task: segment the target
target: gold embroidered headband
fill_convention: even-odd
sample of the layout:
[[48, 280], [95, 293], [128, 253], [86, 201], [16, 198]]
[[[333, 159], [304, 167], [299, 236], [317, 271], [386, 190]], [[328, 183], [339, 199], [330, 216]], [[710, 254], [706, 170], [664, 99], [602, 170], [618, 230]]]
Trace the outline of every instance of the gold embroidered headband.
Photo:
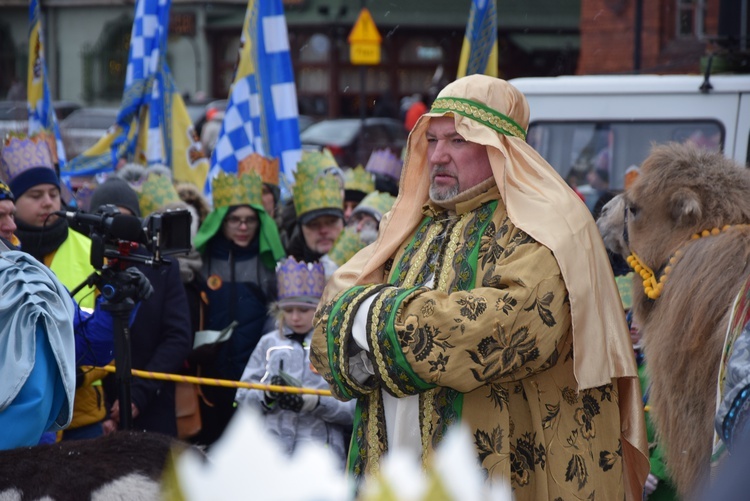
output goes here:
[[509, 117], [480, 103], [468, 99], [451, 97], [444, 97], [435, 100], [432, 105], [431, 112], [443, 113], [448, 112], [453, 112], [474, 120], [483, 124], [504, 135], [517, 137], [523, 140], [527, 139], [525, 130]]

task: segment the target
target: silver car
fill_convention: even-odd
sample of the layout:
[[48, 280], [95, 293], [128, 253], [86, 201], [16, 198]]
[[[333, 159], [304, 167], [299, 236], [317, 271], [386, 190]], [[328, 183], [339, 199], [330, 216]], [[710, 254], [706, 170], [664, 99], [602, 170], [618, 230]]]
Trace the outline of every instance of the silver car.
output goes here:
[[118, 108], [82, 108], [73, 112], [64, 120], [60, 123], [61, 133], [65, 145], [67, 158], [72, 159], [87, 150], [106, 134], [108, 129], [116, 123]]

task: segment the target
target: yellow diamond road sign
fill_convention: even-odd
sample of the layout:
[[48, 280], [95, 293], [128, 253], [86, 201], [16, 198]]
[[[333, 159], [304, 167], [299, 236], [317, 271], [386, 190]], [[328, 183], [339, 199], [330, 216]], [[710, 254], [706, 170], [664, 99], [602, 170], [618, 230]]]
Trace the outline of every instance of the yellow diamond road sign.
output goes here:
[[350, 46], [350, 60], [352, 64], [359, 65], [376, 65], [380, 63], [381, 56], [380, 47], [382, 38], [378, 30], [368, 9], [363, 7], [348, 38]]

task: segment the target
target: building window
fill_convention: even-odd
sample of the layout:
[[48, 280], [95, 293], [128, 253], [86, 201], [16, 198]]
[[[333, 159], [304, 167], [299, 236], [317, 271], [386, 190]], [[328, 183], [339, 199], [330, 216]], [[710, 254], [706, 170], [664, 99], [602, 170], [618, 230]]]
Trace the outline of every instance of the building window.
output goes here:
[[303, 39], [299, 50], [299, 61], [302, 63], [328, 63], [331, 46], [330, 38], [326, 35], [321, 33], [316, 33], [306, 39]]
[[15, 100], [25, 100], [26, 88], [26, 72], [27, 57], [22, 57], [17, 51], [11, 33], [10, 26], [4, 22], [0, 24], [0, 99], [6, 99], [8, 92], [12, 87], [15, 91], [9, 96]]
[[332, 52], [333, 48], [331, 38], [328, 34], [319, 32], [307, 33], [296, 30], [289, 31], [290, 49], [292, 57], [297, 88], [298, 107], [301, 114], [319, 116], [327, 115], [329, 107], [328, 101], [331, 84], [331, 77], [333, 56]]
[[706, 12], [705, 0], [677, 0], [677, 7], [676, 11], [677, 15], [676, 25], [677, 37], [684, 38], [702, 38], [704, 31], [705, 10]]
[[114, 101], [120, 98], [123, 92], [128, 59], [131, 32], [133, 20], [128, 16], [123, 16], [118, 19], [105, 25], [98, 40], [93, 46], [89, 45], [84, 47], [83, 51], [84, 89], [84, 99], [88, 102], [101, 100]]

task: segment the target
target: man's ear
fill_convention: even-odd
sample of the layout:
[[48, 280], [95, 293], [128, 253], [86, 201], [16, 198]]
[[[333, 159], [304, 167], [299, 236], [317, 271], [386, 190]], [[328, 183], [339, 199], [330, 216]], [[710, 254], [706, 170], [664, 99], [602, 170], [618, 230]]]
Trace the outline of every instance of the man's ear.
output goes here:
[[678, 227], [692, 226], [699, 221], [702, 216], [702, 208], [700, 198], [696, 192], [688, 188], [683, 187], [676, 190], [670, 197], [669, 204], [672, 218]]

